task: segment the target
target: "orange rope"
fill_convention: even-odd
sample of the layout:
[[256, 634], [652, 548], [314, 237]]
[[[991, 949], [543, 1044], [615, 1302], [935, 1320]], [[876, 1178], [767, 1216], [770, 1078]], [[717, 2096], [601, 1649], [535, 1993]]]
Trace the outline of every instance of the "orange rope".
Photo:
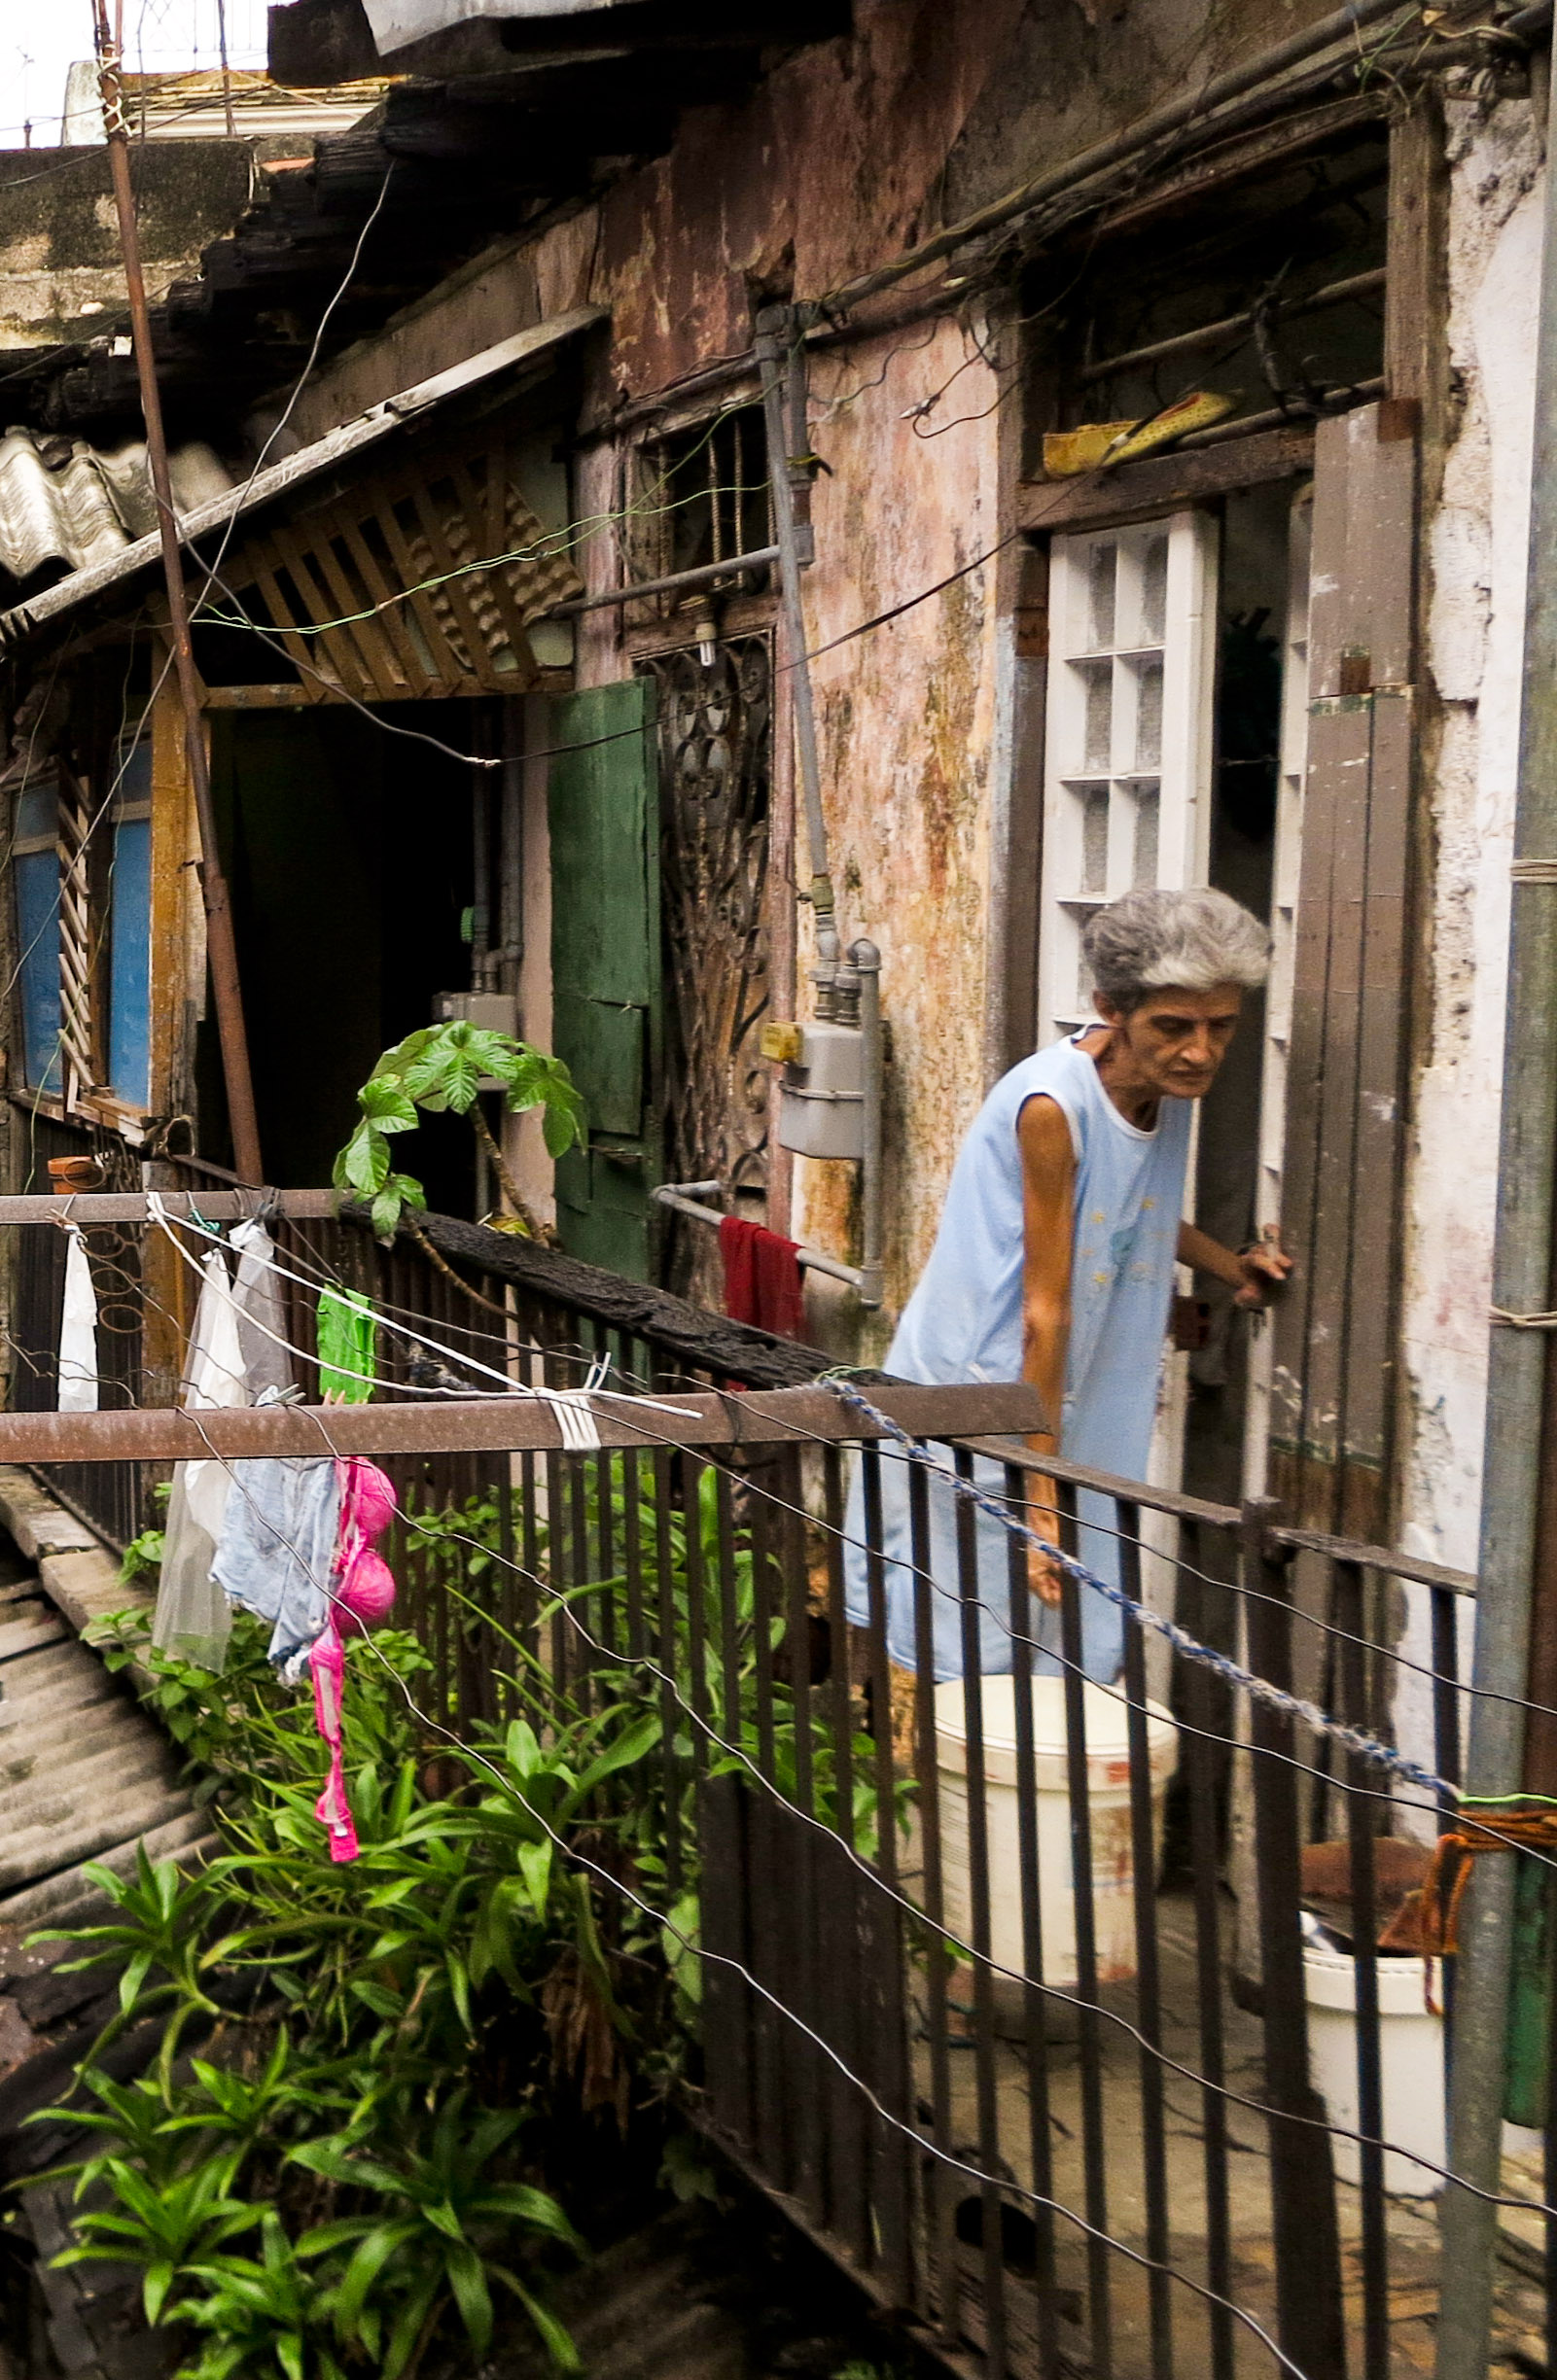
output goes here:
[[1460, 1908], [1475, 1857], [1491, 1852], [1504, 1853], [1524, 1849], [1557, 1851], [1557, 1807], [1548, 1802], [1536, 1807], [1497, 1807], [1478, 1803], [1488, 1814], [1467, 1820], [1463, 1815], [1460, 1826], [1440, 1837], [1420, 1896], [1421, 1947], [1426, 1957], [1443, 1957], [1457, 1954]]

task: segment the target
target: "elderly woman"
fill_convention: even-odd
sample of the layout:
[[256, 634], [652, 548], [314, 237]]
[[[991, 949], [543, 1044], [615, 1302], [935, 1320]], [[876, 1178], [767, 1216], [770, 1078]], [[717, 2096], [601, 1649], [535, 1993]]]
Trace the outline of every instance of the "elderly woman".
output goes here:
[[[1029, 1441], [1034, 1450], [1141, 1480], [1146, 1477], [1177, 1261], [1233, 1285], [1239, 1305], [1258, 1307], [1291, 1267], [1274, 1246], [1235, 1254], [1182, 1220], [1194, 1102], [1209, 1092], [1237, 1026], [1244, 993], [1264, 982], [1269, 939], [1259, 921], [1222, 892], [1136, 891], [1092, 915], [1082, 941], [1100, 1021], [1020, 1062], [993, 1090], [960, 1149], [931, 1259], [902, 1317], [885, 1369], [914, 1382], [1024, 1380], [1039, 1388], [1053, 1427]], [[954, 1493], [932, 1479], [928, 1568], [936, 1679], [959, 1676], [964, 1668]], [[881, 1468], [889, 1654], [900, 1666], [917, 1665], [905, 1462], [884, 1453]], [[1009, 1534], [982, 1514], [976, 1524], [981, 1666], [990, 1673], [1012, 1667]], [[1107, 1683], [1122, 1661], [1122, 1614], [1104, 1594], [1081, 1590], [1082, 1656], [1087, 1676]], [[1036, 1547], [1028, 1556], [1029, 1633], [1044, 1650], [1034, 1667], [1052, 1672], [1059, 1644], [1059, 1573]], [[1111, 1500], [1082, 1492], [1077, 1554], [1093, 1573], [1115, 1585], [1121, 1574]], [[858, 1475], [850, 1500], [846, 1577], [849, 1619], [868, 1622], [864, 1496]], [[1035, 1477], [1027, 1516], [1044, 1536], [1058, 1534], [1052, 1493]], [[978, 1480], [1003, 1494], [1002, 1467], [980, 1459]]]

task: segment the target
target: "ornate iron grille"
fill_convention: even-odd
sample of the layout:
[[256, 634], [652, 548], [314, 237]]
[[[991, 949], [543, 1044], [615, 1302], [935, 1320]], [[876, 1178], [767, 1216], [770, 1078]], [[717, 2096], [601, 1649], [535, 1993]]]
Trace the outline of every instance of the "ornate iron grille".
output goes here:
[[[693, 648], [655, 656], [640, 664], [658, 686], [665, 988], [665, 1150], [672, 1179], [718, 1179], [733, 1210], [737, 1195], [763, 1196], [767, 1178], [767, 1078], [758, 1051], [758, 1031], [768, 1000], [768, 941], [765, 910], [771, 762], [771, 648], [765, 634], [723, 641], [706, 666]], [[718, 1253], [710, 1234], [691, 1225], [671, 1242], [667, 1272], [672, 1284], [705, 1304], [720, 1305]]]

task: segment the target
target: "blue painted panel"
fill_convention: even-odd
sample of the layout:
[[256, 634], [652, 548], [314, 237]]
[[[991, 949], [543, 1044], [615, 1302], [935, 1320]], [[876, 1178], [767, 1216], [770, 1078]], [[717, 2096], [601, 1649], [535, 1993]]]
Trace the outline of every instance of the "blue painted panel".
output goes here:
[[151, 831], [149, 819], [124, 819], [115, 827], [112, 869], [108, 1050], [110, 1087], [124, 1102], [145, 1109], [150, 1100], [150, 898]]
[[59, 945], [60, 867], [55, 850], [19, 854], [14, 863], [22, 1021], [23, 1069], [27, 1087], [57, 1094], [61, 1090]]

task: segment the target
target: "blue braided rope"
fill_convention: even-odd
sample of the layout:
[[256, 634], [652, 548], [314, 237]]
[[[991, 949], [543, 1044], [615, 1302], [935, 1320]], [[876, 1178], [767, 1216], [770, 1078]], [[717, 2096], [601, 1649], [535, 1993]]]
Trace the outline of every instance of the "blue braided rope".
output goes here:
[[1200, 1642], [1181, 1626], [1102, 1578], [1044, 1538], [973, 1479], [964, 1479], [875, 1406], [846, 1378], [831, 1373], [824, 1383], [903, 1450], [906, 1454], [1016, 1537], [1041, 1551], [1059, 1568], [1119, 1608], [1136, 1625], [1151, 1628], [1186, 1659], [1205, 1667], [1265, 1706], [1331, 1739], [1374, 1767], [1434, 1796], [1459, 1795], [1446, 1782], [1365, 1731], [1334, 1718], [1322, 1708], [1241, 1667], [1229, 1657]]

